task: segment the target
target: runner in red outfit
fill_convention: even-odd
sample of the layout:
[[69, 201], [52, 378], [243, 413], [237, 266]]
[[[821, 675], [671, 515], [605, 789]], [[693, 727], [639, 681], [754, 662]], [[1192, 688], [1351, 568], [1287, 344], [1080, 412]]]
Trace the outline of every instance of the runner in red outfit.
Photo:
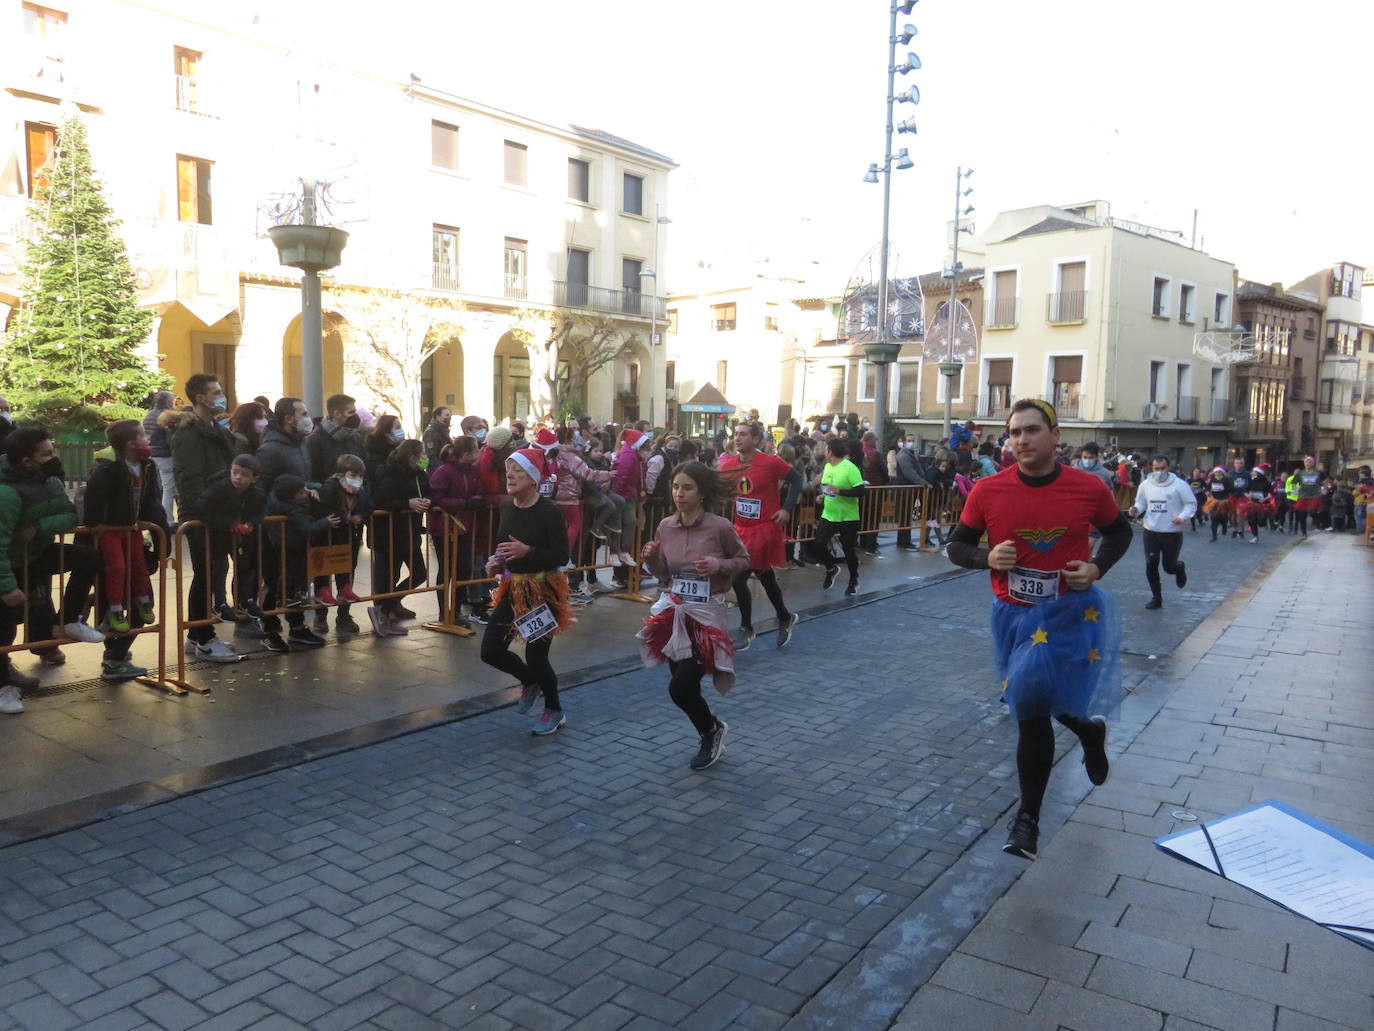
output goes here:
[[[734, 578], [733, 587], [741, 615], [742, 640], [737, 650], [746, 650], [755, 638], [752, 622], [752, 601], [748, 581], [750, 574], [757, 576], [776, 612], [779, 630], [777, 647], [782, 648], [789, 642], [798, 618], [787, 609], [773, 568], [786, 563], [784, 544], [785, 532], [801, 491], [801, 476], [791, 463], [758, 450], [764, 432], [759, 423], [741, 423], [734, 432], [735, 455], [722, 458], [719, 470], [722, 478], [734, 491], [734, 524], [750, 555], [750, 568]], [[784, 483], [788, 489], [785, 499], [780, 492]]]

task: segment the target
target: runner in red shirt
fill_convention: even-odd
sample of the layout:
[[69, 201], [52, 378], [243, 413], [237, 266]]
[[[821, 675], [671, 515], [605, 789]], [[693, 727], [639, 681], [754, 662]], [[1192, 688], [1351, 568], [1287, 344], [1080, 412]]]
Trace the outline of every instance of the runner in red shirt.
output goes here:
[[[1018, 466], [978, 481], [969, 495], [947, 548], [950, 559], [963, 567], [990, 569], [993, 590], [992, 637], [1004, 698], [1018, 723], [1017, 765], [1021, 796], [1004, 852], [1034, 860], [1038, 846], [1038, 818], [1054, 755], [1053, 718], [1079, 736], [1088, 777], [1096, 786], [1108, 778], [1106, 714], [1120, 702], [1119, 621], [1113, 599], [1093, 584], [1127, 551], [1133, 533], [1109, 489], [1094, 475], [1056, 462], [1060, 434], [1054, 408], [1041, 400], [1021, 399], [1013, 405], [1007, 427]], [[1092, 556], [1089, 532], [1096, 527], [1104, 536], [1097, 556]], [[978, 542], [985, 531], [992, 550], [982, 551]]]
[[[752, 599], [748, 581], [751, 574], [757, 577], [776, 612], [779, 630], [777, 648], [786, 647], [798, 618], [787, 609], [773, 568], [786, 563], [784, 545], [785, 531], [800, 494], [802, 483], [800, 473], [786, 460], [759, 451], [764, 429], [758, 422], [738, 424], [734, 433], [735, 454], [726, 456], [720, 462], [719, 471], [723, 479], [734, 491], [734, 525], [749, 553], [751, 567], [734, 578], [733, 586], [741, 617], [742, 640], [737, 650], [746, 650], [756, 637], [752, 622]], [[780, 494], [784, 483], [787, 488], [786, 499]]]

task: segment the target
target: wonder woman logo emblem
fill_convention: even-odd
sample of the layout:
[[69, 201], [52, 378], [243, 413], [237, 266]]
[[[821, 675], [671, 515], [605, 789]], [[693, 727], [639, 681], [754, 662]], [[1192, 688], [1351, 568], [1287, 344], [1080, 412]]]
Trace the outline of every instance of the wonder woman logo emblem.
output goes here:
[[747, 496], [752, 494], [752, 485], [750, 480], [747, 475], [742, 475], [737, 482], [737, 494]]
[[1062, 526], [1048, 529], [1019, 529], [1014, 532], [1039, 552], [1049, 552], [1066, 531], [1067, 527]]

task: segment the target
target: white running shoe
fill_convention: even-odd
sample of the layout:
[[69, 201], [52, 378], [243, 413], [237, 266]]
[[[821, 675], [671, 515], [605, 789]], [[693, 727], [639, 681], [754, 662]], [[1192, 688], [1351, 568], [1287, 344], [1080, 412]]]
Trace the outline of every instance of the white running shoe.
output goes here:
[[637, 564], [634, 558], [626, 551], [621, 551], [617, 557], [618, 564], [626, 566], [633, 566]]
[[73, 641], [81, 643], [102, 643], [105, 639], [104, 634], [84, 623], [79, 621], [73, 621], [63, 625], [62, 630], [63, 636]]
[[225, 643], [215, 638], [204, 644], [196, 645], [195, 653], [196, 657], [218, 663], [231, 663], [239, 661], [242, 656]]
[[0, 687], [0, 714], [18, 714], [24, 712], [24, 707], [21, 700], [20, 690], [17, 686], [8, 686]]

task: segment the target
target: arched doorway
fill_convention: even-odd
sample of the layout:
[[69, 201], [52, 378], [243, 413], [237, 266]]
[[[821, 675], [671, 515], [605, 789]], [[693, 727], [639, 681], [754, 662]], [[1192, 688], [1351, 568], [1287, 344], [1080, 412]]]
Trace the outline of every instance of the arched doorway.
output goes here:
[[427, 419], [435, 407], [448, 407], [460, 416], [467, 414], [461, 410], [464, 403], [464, 359], [460, 327], [450, 323], [441, 323], [432, 327], [427, 335], [424, 350], [429, 353], [421, 368], [421, 419]]
[[531, 365], [527, 348], [512, 333], [506, 333], [500, 339], [494, 352], [494, 376], [493, 418], [496, 423], [508, 419], [525, 419], [529, 413], [531, 398]]
[[[338, 313], [326, 311], [323, 316], [323, 392], [325, 397], [344, 392], [344, 339], [348, 331], [347, 321]], [[304, 397], [301, 319], [299, 315], [292, 319], [284, 335], [282, 352], [283, 396]]]

